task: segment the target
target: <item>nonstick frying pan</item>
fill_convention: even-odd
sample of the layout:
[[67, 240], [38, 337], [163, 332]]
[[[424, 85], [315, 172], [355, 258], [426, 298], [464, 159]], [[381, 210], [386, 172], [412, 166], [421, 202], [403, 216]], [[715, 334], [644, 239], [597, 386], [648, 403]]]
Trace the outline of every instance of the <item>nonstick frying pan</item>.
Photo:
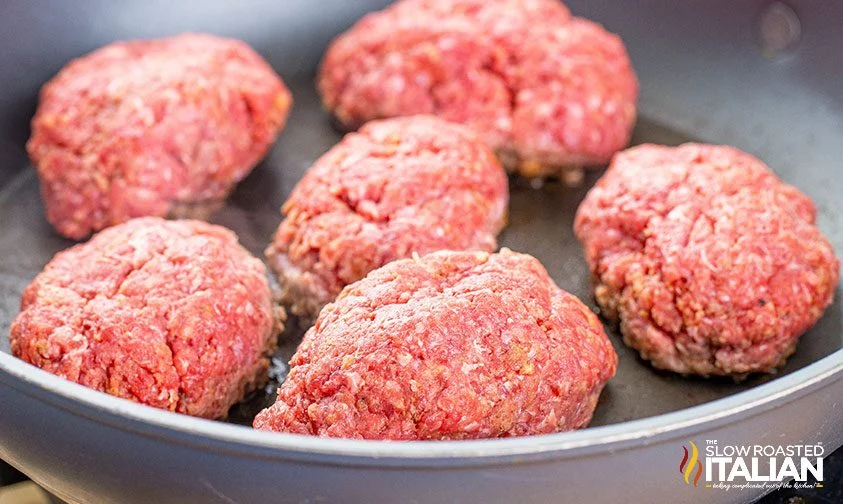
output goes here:
[[[341, 137], [319, 104], [313, 83], [315, 68], [329, 40], [366, 11], [382, 7], [386, 1], [296, 0], [166, 2], [162, 0], [65, 2], [17, 0], [0, 5], [0, 297], [0, 456], [68, 502], [301, 503], [388, 502], [426, 503], [669, 502], [750, 502], [764, 493], [756, 489], [720, 491], [687, 485], [677, 470], [687, 441], [750, 444], [822, 443], [828, 454], [843, 443], [843, 310], [838, 289], [836, 302], [804, 337], [786, 367], [774, 376], [753, 376], [744, 381], [692, 379], [655, 371], [621, 344], [615, 328], [608, 328], [621, 358], [619, 372], [603, 394], [591, 428], [576, 432], [514, 439], [450, 442], [370, 442], [316, 438], [258, 432], [234, 423], [248, 423], [255, 410], [273, 400], [271, 388], [231, 411], [231, 423], [213, 422], [156, 410], [87, 389], [31, 367], [8, 354], [8, 326], [17, 312], [20, 293], [54, 253], [72, 244], [56, 236], [44, 219], [36, 179], [23, 150], [39, 87], [70, 59], [116, 39], [162, 36], [187, 31], [203, 31], [245, 39], [267, 58], [293, 89], [295, 104], [289, 124], [271, 153], [239, 187], [214, 221], [236, 230], [245, 246], [259, 255], [280, 219], [278, 208], [308, 165]], [[733, 144], [764, 159], [781, 177], [809, 194], [819, 206], [819, 225], [842, 252], [843, 178], [843, 57], [843, 2], [795, 0], [787, 6], [764, 1], [700, 0], [691, 2], [570, 0], [573, 13], [592, 18], [624, 37], [641, 81], [640, 118], [633, 140], [673, 144], [691, 140]], [[561, 287], [591, 303], [588, 272], [571, 229], [575, 208], [598, 174], [594, 172], [579, 189], [549, 183], [538, 189], [513, 179], [509, 226], [501, 236], [501, 245], [538, 256]], [[301, 331], [289, 330], [273, 370], [276, 385]]]

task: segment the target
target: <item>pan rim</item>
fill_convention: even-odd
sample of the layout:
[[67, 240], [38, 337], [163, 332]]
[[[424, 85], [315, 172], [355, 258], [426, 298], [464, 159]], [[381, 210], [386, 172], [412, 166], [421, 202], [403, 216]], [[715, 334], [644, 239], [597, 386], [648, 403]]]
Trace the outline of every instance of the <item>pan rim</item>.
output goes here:
[[489, 466], [504, 463], [528, 463], [550, 458], [568, 458], [633, 448], [644, 442], [648, 444], [688, 436], [719, 426], [748, 418], [784, 404], [843, 379], [843, 348], [801, 369], [748, 390], [695, 406], [650, 417], [568, 432], [501, 439], [453, 441], [381, 441], [341, 439], [258, 431], [250, 427], [203, 419], [161, 410], [93, 390], [42, 370], [0, 351], [0, 381], [35, 400], [44, 402], [95, 422], [169, 443], [176, 443], [195, 449], [230, 452], [239, 456], [346, 466], [444, 467], [463, 466]]

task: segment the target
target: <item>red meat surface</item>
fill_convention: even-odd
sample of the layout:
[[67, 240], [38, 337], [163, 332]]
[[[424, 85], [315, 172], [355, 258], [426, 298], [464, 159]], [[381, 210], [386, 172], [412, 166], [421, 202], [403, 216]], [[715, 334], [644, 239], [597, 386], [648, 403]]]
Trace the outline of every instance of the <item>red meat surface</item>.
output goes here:
[[370, 119], [415, 114], [433, 114], [472, 127], [500, 154], [507, 167], [529, 177], [558, 174], [562, 169], [603, 164], [628, 143], [636, 114], [637, 80], [622, 41], [591, 21], [572, 17], [564, 5], [556, 0], [402, 0], [382, 11], [368, 15], [334, 41], [322, 61], [318, 84], [325, 105], [346, 127], [353, 128]]
[[516, 436], [563, 431], [588, 425], [602, 389], [616, 371], [617, 357], [596, 316], [580, 301], [557, 287], [536, 258], [504, 249], [501, 253], [471, 252], [437, 252], [423, 257], [394, 261], [344, 289], [336, 301], [326, 306], [291, 360], [290, 374], [280, 388], [277, 402], [257, 416], [253, 425], [258, 429], [333, 437], [404, 440], [463, 439]]
[[39, 176], [48, 219], [63, 236], [79, 240], [99, 229], [140, 216], [190, 215], [204, 218], [223, 201], [234, 185], [246, 175], [265, 154], [285, 122], [292, 100], [289, 92], [270, 66], [244, 42], [207, 35], [187, 34], [171, 38], [113, 43], [71, 62], [43, 87], [27, 148]]
[[507, 177], [491, 150], [468, 129], [431, 116], [418, 116], [371, 122], [357, 133], [350, 134], [314, 163], [297, 185], [282, 209], [285, 217], [266, 252], [269, 262], [278, 273], [284, 292], [283, 297], [294, 313], [314, 319], [323, 305], [333, 299], [344, 286], [365, 276], [368, 272], [393, 260], [444, 249], [457, 250], [473, 249], [491, 251], [496, 248], [496, 235], [505, 223], [508, 194]]
[[276, 345], [275, 338], [284, 315], [275, 311], [263, 264], [238, 244], [235, 234], [223, 228], [197, 221], [167, 221], [157, 218], [140, 218], [102, 231], [87, 242], [59, 253], [23, 292], [21, 311], [11, 326], [10, 341], [13, 354], [47, 371], [97, 390], [163, 409], [209, 418], [225, 417], [230, 407], [266, 380], [269, 357]]
[[795, 349], [799, 336], [815, 323], [830, 304], [839, 278], [839, 263], [830, 244], [815, 225], [815, 207], [811, 200], [796, 188], [782, 182], [759, 160], [732, 147], [686, 144], [677, 148], [649, 145], [632, 148], [618, 154], [603, 177], [589, 193], [578, 210], [574, 226], [595, 279], [597, 301], [609, 317], [619, 319], [624, 341], [657, 367], [684, 373], [723, 375], [775, 370]]

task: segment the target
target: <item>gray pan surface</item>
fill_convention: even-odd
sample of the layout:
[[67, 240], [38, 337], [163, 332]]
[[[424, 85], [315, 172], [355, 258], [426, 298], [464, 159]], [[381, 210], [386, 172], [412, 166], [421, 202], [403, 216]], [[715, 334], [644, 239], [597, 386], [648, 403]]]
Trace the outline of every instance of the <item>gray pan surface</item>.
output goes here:
[[[576, 495], [590, 495], [573, 482], [591, 482], [593, 490], [606, 498], [630, 494], [616, 474], [598, 487], [577, 471], [631, 471], [629, 464], [655, 464], [652, 474], [661, 474], [646, 495], [680, 495], [689, 501], [702, 499], [675, 477], [683, 438], [647, 452], [662, 433], [696, 424], [707, 429], [738, 422], [722, 433], [764, 439], [823, 440], [831, 451], [843, 441], [839, 406], [843, 398], [843, 314], [839, 289], [834, 304], [800, 342], [797, 352], [777, 375], [757, 375], [745, 380], [685, 378], [654, 370], [621, 343], [616, 328], [607, 326], [620, 358], [619, 372], [603, 393], [592, 425], [609, 427], [527, 440], [412, 445], [323, 441], [260, 433], [182, 417], [119, 401], [61, 381], [0, 353], [0, 454], [58, 493], [76, 500], [117, 501], [121, 486], [138, 492], [134, 500], [155, 496], [184, 502], [255, 502], [248, 497], [274, 495], [277, 502], [361, 502], [369, 500], [420, 502], [476, 502], [465, 497], [520, 495], [520, 502], [535, 502], [564, 488]], [[199, 30], [246, 39], [274, 65], [293, 91], [295, 104], [286, 129], [266, 159], [243, 181], [213, 221], [235, 230], [243, 244], [259, 257], [280, 219], [279, 208], [306, 168], [341, 137], [320, 105], [313, 83], [314, 68], [329, 38], [349, 25], [361, 12], [385, 3], [334, 1], [324, 2], [222, 2], [188, 2], [165, 8], [163, 2], [91, 2], [73, 7], [63, 2], [13, 2], [0, 5], [0, 27], [6, 52], [0, 55], [0, 125], [0, 351], [8, 352], [8, 328], [17, 311], [20, 292], [56, 252], [73, 244], [54, 233], [44, 218], [36, 177], [23, 152], [38, 87], [69, 59], [112, 40]], [[843, 2], [797, 3], [802, 39], [777, 55], [764, 50], [759, 24], [766, 2], [683, 2], [669, 8], [654, 0], [619, 6], [610, 1], [568, 2], [575, 14], [591, 17], [624, 36], [642, 83], [641, 116], [632, 141], [674, 144], [692, 140], [734, 144], [762, 158], [783, 178], [811, 196], [819, 208], [819, 224], [839, 252], [843, 250], [841, 189], [843, 185], [843, 90], [840, 86], [842, 35], [833, 19], [843, 19]], [[552, 182], [537, 189], [511, 179], [510, 223], [501, 236], [500, 245], [537, 256], [558, 284], [596, 309], [590, 294], [589, 274], [571, 228], [576, 207], [601, 172], [591, 173], [582, 187], [571, 189]], [[271, 385], [231, 411], [231, 423], [249, 424], [254, 413], [268, 404], [302, 333], [292, 322], [276, 355]], [[187, 447], [173, 448], [173, 443], [202, 446], [214, 453], [198, 463]], [[91, 460], [123, 446], [135, 454], [106, 462]], [[725, 503], [750, 499], [757, 491], [715, 496]], [[327, 469], [334, 463], [370, 468], [344, 471], [342, 478]], [[274, 486], [254, 483], [259, 474], [278, 480], [277, 494], [265, 493]], [[217, 481], [212, 464], [229, 465], [227, 481]], [[182, 471], [184, 478], [156, 489], [158, 482]], [[415, 466], [416, 459], [427, 469], [397, 471], [395, 466]], [[453, 478], [464, 472], [475, 483], [463, 485]], [[509, 490], [482, 486], [489, 478]], [[573, 465], [552, 464], [556, 453]], [[164, 459], [184, 466], [158, 465]], [[427, 483], [440, 489], [421, 492]]]

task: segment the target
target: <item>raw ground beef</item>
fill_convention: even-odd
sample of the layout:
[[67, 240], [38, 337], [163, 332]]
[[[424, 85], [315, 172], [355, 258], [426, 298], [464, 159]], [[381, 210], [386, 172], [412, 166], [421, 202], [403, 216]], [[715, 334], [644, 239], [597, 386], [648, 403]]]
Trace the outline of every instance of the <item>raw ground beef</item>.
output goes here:
[[229, 407], [266, 381], [268, 364], [283, 317], [283, 310], [274, 308], [264, 265], [238, 244], [236, 236], [225, 228], [197, 221], [167, 221], [157, 218], [138, 218], [100, 232], [87, 242], [59, 253], [23, 292], [21, 311], [11, 326], [10, 343], [14, 355], [47, 371], [89, 387], [155, 407], [202, 417], [217, 418], [226, 416]]
[[267, 151], [284, 124], [291, 104], [291, 95], [279, 77], [261, 57], [242, 41], [198, 34], [187, 34], [169, 38], [113, 43], [67, 64], [42, 90], [27, 149], [38, 172], [48, 220], [63, 236], [79, 240], [100, 229], [139, 216], [190, 216], [203, 219], [220, 206], [234, 185], [249, 173]]
[[344, 286], [363, 277], [370, 271], [393, 260], [444, 249], [493, 251], [496, 247], [496, 235], [505, 224], [508, 195], [507, 177], [491, 150], [467, 128], [430, 116], [418, 116], [371, 122], [358, 132], [350, 134], [314, 163], [297, 185], [281, 210], [285, 216], [266, 252], [269, 262], [278, 274], [283, 291], [283, 301], [291, 306], [291, 312], [313, 320], [323, 305], [331, 301]]
[[732, 147], [695, 144], [686, 144], [676, 148], [650, 145], [631, 148], [617, 155], [604, 176], [589, 193], [578, 210], [574, 226], [595, 279], [595, 297], [608, 318], [619, 319], [624, 341], [657, 367], [683, 373], [707, 375], [734, 375], [775, 370], [795, 349], [799, 336], [815, 323], [832, 300], [839, 276], [839, 264], [831, 245], [814, 224], [816, 211], [813, 202], [796, 188], [780, 181], [761, 161]]
[[324, 105], [345, 127], [354, 128], [370, 119], [415, 114], [436, 114], [448, 120], [472, 126], [500, 155], [507, 168], [528, 177], [582, 173], [581, 167], [607, 163], [612, 155], [628, 143], [636, 118], [637, 79], [621, 39], [586, 19], [572, 17], [566, 7], [558, 0], [402, 0], [381, 11], [366, 16], [332, 43], [322, 62], [318, 82]]
[[601, 391], [616, 369], [617, 357], [597, 317], [579, 300], [558, 288], [536, 258], [504, 249], [499, 253], [446, 251], [392, 262], [344, 289], [337, 300], [324, 309], [292, 358], [290, 375], [280, 388], [277, 402], [257, 416], [254, 424], [257, 429], [334, 437], [403, 440], [465, 439], [516, 436], [562, 431], [587, 426]]

